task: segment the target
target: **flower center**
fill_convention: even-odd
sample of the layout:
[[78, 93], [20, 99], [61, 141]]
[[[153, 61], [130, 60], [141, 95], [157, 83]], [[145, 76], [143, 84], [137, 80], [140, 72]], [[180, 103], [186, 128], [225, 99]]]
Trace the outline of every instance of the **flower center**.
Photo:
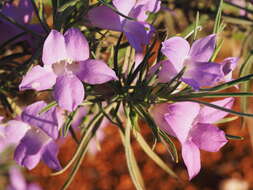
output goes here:
[[52, 67], [55, 74], [59, 76], [62, 75], [66, 74], [75, 73], [79, 70], [79, 63], [71, 60], [64, 60], [53, 64]]

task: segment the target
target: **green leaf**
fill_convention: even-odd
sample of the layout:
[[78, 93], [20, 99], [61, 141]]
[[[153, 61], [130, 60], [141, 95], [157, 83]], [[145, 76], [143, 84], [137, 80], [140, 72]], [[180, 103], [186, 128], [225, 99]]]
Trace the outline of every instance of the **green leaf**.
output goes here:
[[141, 106], [134, 106], [135, 109], [139, 115], [141, 117], [145, 120], [150, 128], [151, 128], [152, 132], [156, 139], [158, 139], [159, 138], [158, 133], [157, 127], [156, 124], [153, 119], [148, 112], [149, 111], [145, 111], [146, 109]]
[[68, 115], [68, 116], [62, 128], [61, 127], [62, 136], [65, 137], [66, 137], [71, 126], [71, 124], [75, 115], [77, 112], [77, 110], [76, 110], [72, 112]]
[[199, 11], [197, 11], [195, 22], [194, 32], [193, 36], [193, 40], [196, 40], [197, 36], [198, 29], [199, 25]]
[[221, 124], [233, 121], [239, 118], [238, 116], [233, 116], [235, 117], [228, 117], [220, 120], [214, 123], [215, 124]]
[[137, 163], [131, 146], [131, 139], [130, 141], [131, 135], [131, 125], [130, 112], [127, 107], [125, 111], [125, 112], [127, 119], [127, 121], [124, 136], [123, 134], [120, 130], [120, 132], [125, 149], [126, 159], [129, 172], [133, 182], [137, 190], [141, 190], [145, 189], [143, 180]]
[[57, 106], [57, 102], [55, 101], [50, 102], [47, 106], [46, 106], [39, 111], [39, 115], [49, 110], [53, 107]]
[[244, 137], [231, 135], [227, 134], [226, 133], [226, 138], [229, 140], [244, 140]]
[[135, 130], [133, 133], [134, 133], [136, 139], [140, 145], [141, 147], [148, 156], [159, 166], [164, 170], [170, 175], [173, 177], [177, 178], [177, 176], [163, 161], [150, 147], [148, 144], [139, 132]]
[[[175, 144], [173, 142], [168, 136], [165, 132], [161, 131], [159, 131], [159, 135], [163, 138], [161, 138], [162, 142], [165, 146], [170, 154], [173, 160], [177, 163], [178, 163], [178, 159], [179, 161], [177, 150]], [[168, 146], [169, 144], [169, 148]]]
[[70, 0], [72, 1], [68, 1], [64, 4], [58, 8], [58, 12], [62, 12], [66, 10], [64, 9], [68, 9], [67, 8], [75, 6], [80, 0]]
[[219, 6], [217, 12], [214, 25], [213, 32], [214, 33], [218, 33], [220, 26], [221, 22], [222, 10], [223, 4], [223, 0], [220, 0]]
[[[195, 93], [183, 95], [178, 94], [174, 94], [170, 96], [168, 96], [169, 101], [170, 100], [174, 100], [175, 101], [179, 99], [190, 98], [211, 98], [228, 97], [252, 97], [253, 95], [253, 93], [249, 92], [237, 92], [233, 93], [233, 92], [231, 93]], [[166, 101], [168, 101], [167, 99]]]

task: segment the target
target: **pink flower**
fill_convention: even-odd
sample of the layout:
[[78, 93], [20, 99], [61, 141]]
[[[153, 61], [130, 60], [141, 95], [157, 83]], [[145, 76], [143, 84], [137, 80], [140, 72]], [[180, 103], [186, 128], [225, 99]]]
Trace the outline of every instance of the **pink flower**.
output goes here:
[[[216, 122], [225, 117], [229, 113], [205, 106], [201, 107], [199, 104], [190, 102], [180, 102], [171, 104], [167, 103], [156, 105], [152, 110], [152, 114], [157, 125], [160, 128], [168, 134], [177, 138], [180, 142], [182, 146], [182, 155], [184, 162], [187, 167], [188, 172], [190, 179], [191, 179], [199, 173], [201, 167], [200, 154], [200, 149], [205, 150], [210, 152], [214, 152], [219, 151], [219, 149], [227, 143], [227, 140], [224, 132], [212, 124]], [[233, 104], [234, 100], [233, 98], [228, 98], [213, 102], [211, 103], [226, 108], [231, 108]]]

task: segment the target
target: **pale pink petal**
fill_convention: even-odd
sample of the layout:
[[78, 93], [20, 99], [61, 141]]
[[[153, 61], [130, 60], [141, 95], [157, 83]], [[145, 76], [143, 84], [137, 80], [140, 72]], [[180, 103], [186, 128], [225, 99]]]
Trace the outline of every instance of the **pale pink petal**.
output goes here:
[[213, 125], [209, 124], [207, 124], [197, 123], [193, 128], [193, 129], [191, 132], [192, 141], [201, 149], [207, 151], [211, 152], [215, 152], [219, 151], [221, 147], [223, 147], [228, 141], [226, 138], [225, 133], [217, 127]]
[[81, 61], [85, 60], [89, 58], [89, 45], [86, 39], [79, 29], [71, 28], [64, 33], [66, 48], [67, 57], [71, 60], [74, 61]]
[[173, 136], [177, 137], [180, 142], [183, 143], [187, 140], [189, 133], [189, 132], [193, 126], [192, 126], [195, 119], [199, 113], [200, 108], [199, 104], [190, 102], [181, 102], [177, 103], [169, 104], [167, 113], [164, 114], [164, 118], [168, 124], [168, 126], [173, 132]]
[[198, 147], [192, 142], [190, 141], [188, 141], [182, 144], [182, 155], [185, 165], [186, 165], [189, 177], [190, 180], [198, 174], [201, 168], [200, 152]]
[[190, 45], [189, 44], [184, 38], [180, 37], [172, 37], [162, 43], [162, 48], [161, 50], [162, 52], [174, 66], [179, 73], [182, 68], [183, 68], [184, 60], [188, 58], [188, 54], [190, 49]]
[[10, 183], [11, 187], [15, 190], [26, 190], [26, 183], [25, 179], [22, 174], [20, 170], [17, 167], [13, 166], [9, 169]]
[[[201, 123], [214, 123], [222, 119], [230, 113], [223, 111], [213, 108], [212, 108], [208, 106], [203, 106], [205, 107], [201, 108], [200, 113], [197, 119], [198, 122]], [[233, 105], [234, 101], [234, 98], [230, 97], [232, 98], [225, 98], [225, 99], [212, 102], [211, 103], [224, 108], [231, 109]]]
[[59, 62], [63, 60], [67, 59], [67, 54], [66, 49], [64, 36], [59, 32], [55, 30], [51, 30], [50, 34], [47, 37], [45, 41], [43, 46], [42, 59], [43, 63], [46, 64], [50, 65], [54, 63]]
[[119, 12], [127, 16], [128, 16], [129, 13], [134, 6], [136, 2], [136, 0], [113, 0], [112, 2], [115, 7], [116, 7]]
[[79, 63], [80, 65], [80, 71], [77, 73], [76, 74], [80, 80], [84, 81], [85, 83], [92, 84], [101, 84], [112, 80], [116, 80], [118, 79], [114, 71], [102, 61], [90, 59]]
[[56, 81], [56, 77], [57, 77], [54, 73], [49, 67], [45, 67], [45, 68], [38, 65], [34, 67], [29, 71], [26, 74], [23, 78], [20, 85], [19, 84], [19, 89], [22, 90], [33, 89], [38, 91], [45, 90], [52, 88]]
[[54, 88], [54, 96], [57, 102], [60, 107], [69, 111], [72, 111], [76, 109], [78, 105], [80, 105], [82, 102], [84, 98], [84, 88], [82, 83], [75, 75], [71, 74], [66, 74], [68, 75], [64, 75], [57, 77], [57, 79], [56, 84]]

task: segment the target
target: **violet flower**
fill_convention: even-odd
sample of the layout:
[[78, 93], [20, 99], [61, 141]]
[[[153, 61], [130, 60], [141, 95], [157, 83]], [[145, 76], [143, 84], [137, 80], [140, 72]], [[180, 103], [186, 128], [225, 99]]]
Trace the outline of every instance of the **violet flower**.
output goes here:
[[[152, 109], [152, 114], [157, 125], [164, 131], [168, 134], [177, 138], [180, 142], [182, 146], [182, 155], [184, 162], [187, 167], [190, 180], [199, 173], [201, 166], [200, 155], [200, 151], [199, 149], [211, 152], [217, 152], [223, 146], [228, 142], [225, 136], [225, 133], [214, 125], [212, 124], [223, 118], [229, 113], [212, 108], [206, 106], [200, 107], [199, 104], [190, 102], [180, 102], [171, 104], [166, 103], [157, 105]], [[211, 103], [213, 104], [230, 109], [232, 107], [234, 100], [233, 98], [228, 98], [213, 102]]]
[[[62, 125], [63, 121], [61, 110], [57, 107], [55, 107], [43, 113], [39, 113], [47, 104], [43, 101], [38, 101], [26, 107], [23, 111], [21, 115], [20, 127], [26, 126], [26, 131], [24, 135], [21, 139], [17, 146], [14, 154], [14, 158], [18, 164], [32, 170], [42, 159], [50, 168], [56, 170], [62, 169], [57, 157], [58, 151], [58, 147], [55, 141], [58, 136], [59, 127]], [[15, 138], [16, 136], [16, 132], [11, 135]], [[9, 127], [13, 127], [13, 125], [9, 124]]]
[[207, 86], [211, 86], [217, 83], [223, 77], [222, 68], [221, 64], [210, 62], [209, 61], [214, 51], [215, 47], [215, 35], [209, 35], [209, 36], [202, 38], [198, 40], [193, 43], [191, 49], [188, 42], [184, 38], [180, 37], [173, 37], [163, 42], [161, 51], [168, 59], [160, 62], [155, 65], [151, 70], [151, 74], [155, 72], [160, 66], [161, 68], [158, 77], [159, 82], [165, 83], [170, 81], [174, 77], [185, 67], [185, 71], [181, 79], [184, 82], [191, 86], [197, 90], [201, 87]]
[[39, 91], [49, 89], [53, 87], [53, 94], [59, 106], [69, 111], [73, 111], [83, 100], [85, 96], [85, 93], [83, 85], [81, 81], [92, 85], [104, 83], [113, 80], [117, 80], [117, 77], [114, 71], [106, 65], [103, 61], [97, 60], [89, 59], [89, 46], [86, 39], [78, 29], [70, 28], [63, 35], [56, 30], [52, 30], [44, 42], [42, 59], [44, 66], [42, 67], [38, 65], [32, 68], [24, 77], [19, 87], [20, 90], [33, 89]]
[[88, 18], [93, 26], [98, 27], [102, 29], [114, 30], [115, 31], [124, 32], [131, 46], [138, 52], [142, 52], [143, 46], [149, 44], [152, 35], [154, 31], [152, 26], [145, 22], [148, 16], [148, 12], [156, 12], [160, 10], [160, 6], [161, 2], [158, 0], [117, 0], [113, 0], [112, 2], [115, 8], [121, 13], [132, 18], [134, 18], [137, 20], [130, 20], [117, 14], [110, 8], [104, 5], [96, 7], [92, 9], [88, 12]]
[[16, 167], [11, 167], [9, 171], [10, 180], [10, 184], [7, 186], [7, 190], [41, 190], [41, 187], [35, 183], [27, 183], [24, 178], [20, 170]]

